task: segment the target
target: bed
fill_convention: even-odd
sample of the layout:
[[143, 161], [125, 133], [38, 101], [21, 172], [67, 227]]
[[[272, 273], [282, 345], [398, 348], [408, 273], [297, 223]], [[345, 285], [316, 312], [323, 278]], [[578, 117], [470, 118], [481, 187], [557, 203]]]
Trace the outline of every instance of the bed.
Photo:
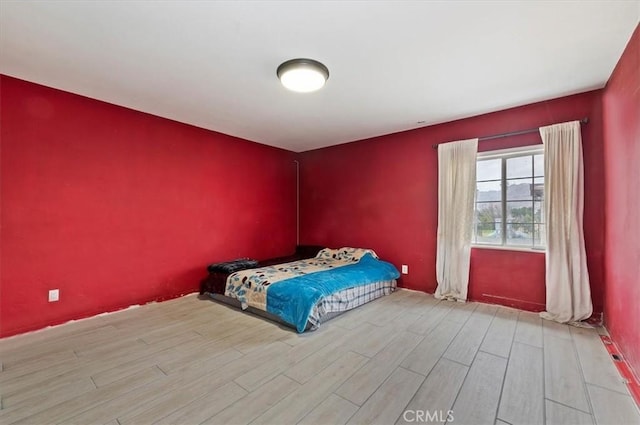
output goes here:
[[[227, 274], [221, 273], [213, 273], [201, 284], [201, 292], [219, 301], [256, 313], [294, 328], [299, 332], [316, 329], [320, 324], [333, 317], [394, 291], [399, 272], [392, 264], [380, 260], [373, 250], [346, 247], [338, 249], [312, 249], [298, 255], [306, 257], [274, 264], [271, 260], [268, 265], [263, 262], [254, 267], [247, 268]], [[316, 255], [309, 255], [315, 251]]]

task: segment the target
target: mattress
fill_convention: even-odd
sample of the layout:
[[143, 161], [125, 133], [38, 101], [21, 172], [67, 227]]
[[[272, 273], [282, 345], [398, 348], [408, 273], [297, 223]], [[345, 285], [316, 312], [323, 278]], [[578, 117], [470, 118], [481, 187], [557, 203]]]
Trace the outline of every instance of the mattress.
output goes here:
[[[323, 322], [336, 315], [392, 292], [396, 286], [396, 280], [400, 275], [397, 269], [390, 263], [380, 260], [373, 250], [360, 248], [320, 249], [313, 247], [317, 255], [313, 256], [304, 255], [305, 259], [281, 263], [261, 264], [261, 267], [242, 270], [229, 274], [214, 271], [201, 284], [201, 294], [207, 293], [214, 299], [230, 304], [293, 327], [299, 332], [316, 328]], [[303, 255], [302, 251], [295, 254]]]
[[[333, 318], [338, 316], [345, 312], [365, 304], [383, 296], [388, 295], [396, 290], [396, 280], [385, 280], [342, 290], [321, 299], [314, 307], [305, 326], [305, 331], [317, 329], [322, 324]], [[291, 328], [296, 329], [296, 325], [286, 322], [279, 317], [266, 311], [255, 308], [249, 306], [245, 311], [268, 319], [282, 324]], [[236, 299], [217, 293], [205, 292], [212, 299], [237, 308], [242, 308], [240, 301]]]

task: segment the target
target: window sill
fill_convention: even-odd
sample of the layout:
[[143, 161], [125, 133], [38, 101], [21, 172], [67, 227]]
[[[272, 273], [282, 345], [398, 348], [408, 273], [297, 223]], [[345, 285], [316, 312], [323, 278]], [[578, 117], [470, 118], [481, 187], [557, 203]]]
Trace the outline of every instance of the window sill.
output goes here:
[[475, 249], [477, 248], [482, 249], [496, 250], [507, 251], [528, 252], [530, 253], [545, 254], [545, 249], [543, 248], [520, 247], [512, 246], [485, 245], [477, 244], [472, 244], [470, 248]]

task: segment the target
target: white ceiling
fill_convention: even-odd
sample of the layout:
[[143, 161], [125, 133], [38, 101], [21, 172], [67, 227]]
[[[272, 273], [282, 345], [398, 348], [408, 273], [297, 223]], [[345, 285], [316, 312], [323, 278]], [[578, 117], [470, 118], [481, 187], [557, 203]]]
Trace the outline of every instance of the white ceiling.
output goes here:
[[[622, 1], [366, 1], [190, 1], [0, 1], [0, 73], [292, 151], [303, 151], [451, 120], [603, 87], [640, 18], [640, 0]], [[276, 77], [276, 68], [283, 60], [306, 56], [323, 62], [332, 74], [323, 90], [310, 94], [291, 93], [282, 87]]]

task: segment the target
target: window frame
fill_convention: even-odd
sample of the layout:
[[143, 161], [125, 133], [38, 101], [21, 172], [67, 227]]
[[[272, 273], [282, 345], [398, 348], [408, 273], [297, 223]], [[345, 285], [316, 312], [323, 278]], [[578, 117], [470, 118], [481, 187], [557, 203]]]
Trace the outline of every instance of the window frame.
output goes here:
[[[546, 236], [543, 245], [536, 245], [535, 232], [535, 226], [545, 226], [544, 217], [541, 217], [541, 221], [537, 223], [535, 220], [535, 196], [531, 196], [532, 212], [532, 229], [534, 237], [531, 245], [514, 245], [508, 243], [507, 232], [507, 192], [508, 188], [507, 183], [510, 180], [530, 178], [526, 177], [507, 178], [507, 160], [512, 158], [530, 156], [534, 162], [534, 156], [540, 154], [544, 156], [544, 145], [539, 144], [514, 148], [486, 151], [477, 153], [476, 164], [480, 161], [495, 159], [501, 159], [501, 176], [499, 180], [501, 187], [501, 197], [500, 201], [485, 201], [488, 202], [500, 202], [502, 220], [500, 224], [501, 244], [477, 242], [477, 207], [478, 203], [477, 198], [477, 188], [478, 182], [477, 177], [474, 199], [474, 207], [473, 238], [471, 244], [472, 248], [480, 248], [504, 250], [544, 252], [546, 249]], [[532, 165], [531, 184], [535, 184], [535, 178], [544, 178], [544, 176], [536, 176], [536, 172], [533, 162]], [[492, 180], [483, 180], [479, 182], [499, 181], [494, 179]], [[542, 202], [544, 206], [544, 197]], [[521, 202], [527, 202], [527, 200]]]

